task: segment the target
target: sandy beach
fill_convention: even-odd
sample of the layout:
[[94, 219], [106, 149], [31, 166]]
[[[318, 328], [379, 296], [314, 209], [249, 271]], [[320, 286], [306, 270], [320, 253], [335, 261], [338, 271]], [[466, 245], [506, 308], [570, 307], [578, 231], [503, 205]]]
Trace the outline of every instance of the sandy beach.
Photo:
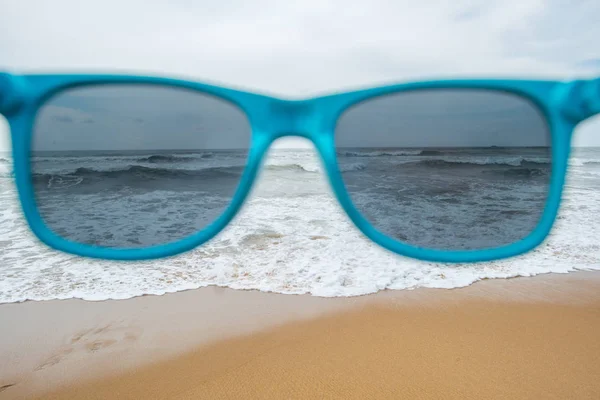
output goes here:
[[308, 398], [595, 399], [599, 398], [600, 342], [596, 334], [600, 328], [600, 275], [594, 271], [501, 280], [484, 280], [466, 288], [450, 290], [426, 289], [381, 292], [376, 295], [346, 298], [317, 298], [215, 288], [206, 288], [162, 296], [144, 296], [128, 300], [95, 302], [69, 300], [0, 305], [0, 318], [3, 322], [0, 355], [0, 399], [77, 399]]
[[600, 1], [333, 1], [296, 4], [271, 0], [251, 3], [195, 1], [18, 1], [0, 7], [0, 292], [0, 400], [385, 399], [405, 400], [600, 400], [600, 51]]

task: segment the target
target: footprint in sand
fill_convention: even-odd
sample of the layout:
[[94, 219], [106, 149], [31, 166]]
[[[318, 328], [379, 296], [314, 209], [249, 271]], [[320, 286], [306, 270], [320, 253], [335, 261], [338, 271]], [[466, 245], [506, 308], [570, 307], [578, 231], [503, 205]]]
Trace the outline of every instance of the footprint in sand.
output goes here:
[[62, 347], [58, 352], [47, 359], [37, 367], [34, 369], [37, 371], [42, 370], [46, 368], [57, 364], [65, 357], [73, 351], [73, 349], [68, 347]]
[[140, 330], [136, 328], [113, 325], [106, 325], [86, 330], [74, 335], [70, 342], [73, 345], [81, 346], [89, 352], [97, 352], [117, 344], [129, 344], [137, 340], [140, 334]]
[[90, 343], [86, 344], [86, 349], [91, 352], [95, 352], [104, 348], [106, 348], [116, 343], [117, 343], [117, 341], [113, 339], [109, 339], [107, 340], [96, 340]]
[[0, 392], [1, 392], [11, 387], [17, 385], [14, 383], [10, 384], [8, 384], [0, 385]]
[[74, 335], [71, 339], [71, 344], [74, 344], [78, 342], [85, 336], [91, 332], [93, 331], [93, 329], [89, 329], [80, 332]]
[[75, 334], [69, 339], [68, 344], [62, 347], [54, 354], [48, 358], [34, 369], [37, 371], [53, 366], [61, 362], [66, 357], [73, 352], [82, 351], [89, 353], [97, 353], [103, 350], [116, 345], [123, 344], [127, 346], [136, 341], [139, 337], [141, 332], [139, 328], [126, 327], [108, 324], [83, 330]]

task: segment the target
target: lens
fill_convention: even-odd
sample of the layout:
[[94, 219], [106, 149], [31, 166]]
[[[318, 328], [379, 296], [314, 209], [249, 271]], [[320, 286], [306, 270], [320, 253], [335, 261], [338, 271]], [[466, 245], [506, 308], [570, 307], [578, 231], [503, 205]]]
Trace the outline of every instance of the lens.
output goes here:
[[548, 195], [551, 163], [549, 128], [541, 111], [530, 100], [511, 93], [479, 89], [431, 89], [402, 92], [370, 99], [348, 109], [339, 119], [336, 130], [336, 143], [339, 168], [354, 205], [377, 230], [408, 245], [435, 250], [474, 250], [495, 248], [521, 240], [532, 232], [539, 222]]
[[250, 141], [250, 126], [244, 113], [230, 102], [199, 92], [175, 87], [154, 85], [112, 84], [77, 87], [60, 92], [47, 100], [39, 110], [34, 127], [31, 157], [33, 187], [38, 208], [44, 222], [55, 233], [71, 241], [110, 248], [142, 248], [178, 241], [203, 229], [221, 215], [231, 201], [245, 165]]

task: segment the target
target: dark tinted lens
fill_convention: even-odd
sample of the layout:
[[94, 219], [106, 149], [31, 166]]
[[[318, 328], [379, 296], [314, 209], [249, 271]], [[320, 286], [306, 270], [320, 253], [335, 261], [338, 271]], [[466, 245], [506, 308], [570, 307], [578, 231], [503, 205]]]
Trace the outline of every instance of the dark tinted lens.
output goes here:
[[147, 85], [114, 85], [76, 87], [59, 93], [48, 100], [40, 109], [35, 123], [32, 150], [32, 177], [37, 204], [43, 220], [51, 230], [71, 241], [113, 248], [138, 248], [174, 242], [201, 230], [216, 219], [228, 206], [237, 187], [246, 161], [250, 140], [250, 127], [244, 113], [231, 103], [203, 93], [171, 87]]
[[341, 117], [337, 125], [336, 138], [339, 165], [346, 186], [356, 207], [379, 231], [413, 246], [443, 250], [469, 250], [499, 247], [519, 240], [531, 233], [539, 222], [548, 195], [551, 159], [549, 132], [544, 116], [531, 101], [513, 94], [486, 90], [433, 89], [399, 93], [375, 98], [351, 107]]

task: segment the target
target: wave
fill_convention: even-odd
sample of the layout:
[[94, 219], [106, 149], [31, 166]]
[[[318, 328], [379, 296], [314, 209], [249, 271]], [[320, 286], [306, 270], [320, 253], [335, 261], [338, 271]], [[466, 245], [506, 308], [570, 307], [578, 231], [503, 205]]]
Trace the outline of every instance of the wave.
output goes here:
[[359, 171], [366, 169], [366, 165], [361, 163], [355, 163], [353, 164], [349, 164], [339, 165], [338, 169], [339, 167], [340, 172], [344, 172]]
[[[450, 150], [431, 150], [410, 150], [388, 151], [353, 151], [337, 152], [338, 156], [345, 157], [404, 157], [408, 156], [419, 157], [436, 157], [443, 156], [448, 157], [465, 158], [469, 157], [471, 159], [480, 157], [484, 157], [492, 159], [504, 160], [511, 159], [513, 160], [518, 159], [524, 159], [527, 157], [517, 154], [497, 153], [487, 154], [475, 151], [471, 152], [467, 149], [466, 151]], [[536, 158], [535, 155], [529, 158], [535, 162], [541, 162], [542, 158], [546, 162], [547, 157]], [[508, 163], [504, 161], [500, 163]]]
[[[433, 151], [426, 151], [417, 150], [413, 151], [382, 151], [360, 152], [355, 152], [351, 151], [339, 152], [338, 155], [345, 157], [372, 157], [393, 156], [391, 157], [398, 156], [414, 156], [423, 155], [422, 152], [435, 152]], [[432, 153], [428, 155], [433, 155]]]
[[422, 160], [406, 163], [401, 165], [413, 164], [430, 166], [432, 167], [447, 166], [453, 166], [458, 167], [462, 166], [467, 167], [490, 165], [518, 167], [534, 166], [547, 168], [550, 167], [551, 163], [545, 160], [530, 158], [519, 157], [511, 159], [496, 159], [492, 158], [482, 159], [434, 159]]
[[209, 151], [204, 152], [190, 153], [157, 154], [149, 153], [144, 153], [124, 155], [108, 155], [104, 154], [75, 156], [71, 154], [66, 155], [48, 156], [38, 156], [31, 157], [32, 162], [41, 163], [95, 163], [111, 161], [132, 162], [155, 163], [183, 162], [197, 160], [202, 160], [215, 158], [224, 159], [229, 159], [246, 158], [249, 152]]
[[547, 176], [549, 171], [539, 168], [529, 168], [523, 167], [521, 168], [512, 168], [505, 171], [498, 171], [501, 175], [512, 177], [528, 177]]
[[590, 166], [599, 166], [600, 164], [600, 160], [596, 158], [597, 159], [591, 158], [582, 158], [575, 156], [570, 156], [568, 162], [569, 166], [581, 167]]
[[139, 158], [135, 161], [145, 163], [165, 163], [186, 162], [193, 161], [197, 159], [203, 159], [212, 158], [214, 155], [214, 153], [204, 153], [196, 155], [190, 156], [166, 155], [153, 155], [145, 157]]
[[420, 154], [417, 155], [424, 156], [432, 156], [443, 155], [444, 153], [440, 151], [434, 150], [424, 150], [418, 153]]
[[[272, 171], [295, 171], [311, 173], [316, 173], [321, 172], [321, 168], [316, 166], [311, 166], [294, 163], [290, 164], [271, 164], [266, 166], [265, 169]], [[362, 163], [352, 163], [350, 164], [344, 164], [338, 166], [340, 172], [347, 172], [364, 170], [366, 167], [366, 165]]]
[[314, 169], [309, 167], [304, 166], [300, 164], [292, 163], [294, 164], [275, 164], [265, 165], [265, 169], [269, 171], [294, 171], [307, 172], [312, 173], [319, 172], [318, 168]]
[[453, 152], [446, 152], [438, 150], [400, 150], [398, 151], [371, 151], [367, 152], [353, 151], [338, 152], [338, 155], [345, 157], [391, 157], [414, 156], [440, 156], [450, 154]]
[[3, 158], [0, 158], [0, 164], [6, 164], [11, 163], [11, 161], [7, 159]]
[[240, 176], [243, 170], [243, 166], [216, 167], [193, 170], [159, 168], [147, 167], [136, 165], [131, 165], [125, 168], [109, 170], [98, 170], [90, 168], [77, 168], [74, 172], [61, 174], [37, 173], [33, 173], [33, 180], [34, 184], [42, 184], [51, 187], [59, 185], [63, 188], [81, 184], [110, 180], [121, 181], [126, 182], [132, 180], [137, 182], [144, 181], [149, 181], [159, 179], [195, 179], [200, 178], [206, 180], [236, 176]]
[[517, 165], [511, 164], [494, 162], [492, 163], [484, 163], [461, 161], [433, 160], [423, 160], [409, 164], [418, 165], [423, 165], [427, 167], [440, 168], [462, 168], [466, 169], [475, 168], [480, 168], [484, 166], [505, 167], [500, 169], [496, 168], [489, 170], [486, 169], [481, 172], [487, 174], [501, 175], [507, 177], [521, 178], [524, 177], [534, 177], [547, 176], [549, 173], [549, 169], [550, 163], [534, 162], [523, 160]]

